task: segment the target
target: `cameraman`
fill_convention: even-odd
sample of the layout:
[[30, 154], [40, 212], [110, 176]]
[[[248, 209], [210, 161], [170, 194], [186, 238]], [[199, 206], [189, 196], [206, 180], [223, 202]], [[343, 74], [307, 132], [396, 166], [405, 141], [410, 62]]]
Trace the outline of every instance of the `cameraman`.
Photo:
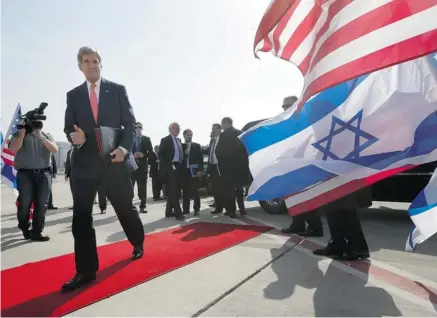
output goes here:
[[[17, 215], [19, 224], [18, 226], [22, 231], [25, 239], [30, 239], [34, 241], [47, 241], [51, 238], [42, 235], [45, 221], [45, 215], [52, 181], [51, 170], [51, 154], [57, 152], [58, 147], [51, 135], [43, 133], [39, 127], [30, 127], [32, 123], [25, 125], [25, 121], [21, 120], [17, 126], [22, 128], [18, 130], [13, 136], [9, 144], [9, 149], [15, 154], [14, 167], [17, 172], [17, 186], [19, 194]], [[34, 209], [32, 221], [32, 229], [30, 232], [28, 224], [31, 202], [34, 202]]]

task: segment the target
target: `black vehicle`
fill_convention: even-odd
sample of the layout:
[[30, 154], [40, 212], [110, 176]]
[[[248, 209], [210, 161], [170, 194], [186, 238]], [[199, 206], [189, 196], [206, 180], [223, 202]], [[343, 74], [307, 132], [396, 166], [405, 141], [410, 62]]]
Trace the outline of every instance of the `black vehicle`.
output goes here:
[[[415, 168], [402, 173], [397, 174], [372, 185], [372, 199], [375, 201], [400, 202], [411, 202], [417, 195], [428, 183], [434, 171], [437, 167], [437, 161], [421, 165]], [[260, 206], [269, 214], [286, 214], [287, 211], [284, 200], [280, 199], [272, 199], [274, 200], [259, 201]], [[244, 132], [266, 119], [249, 122], [241, 129]]]

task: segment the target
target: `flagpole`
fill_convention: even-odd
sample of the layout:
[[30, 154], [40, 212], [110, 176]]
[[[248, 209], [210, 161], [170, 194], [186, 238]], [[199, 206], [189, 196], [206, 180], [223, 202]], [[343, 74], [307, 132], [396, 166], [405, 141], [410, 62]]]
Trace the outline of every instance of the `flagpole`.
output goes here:
[[11, 121], [8, 129], [5, 135], [4, 134], [4, 139], [1, 146], [1, 149], [2, 151], [8, 139], [11, 132], [12, 128], [14, 124], [14, 120], [17, 116], [19, 110], [21, 106], [19, 102], [18, 105], [17, 105]]

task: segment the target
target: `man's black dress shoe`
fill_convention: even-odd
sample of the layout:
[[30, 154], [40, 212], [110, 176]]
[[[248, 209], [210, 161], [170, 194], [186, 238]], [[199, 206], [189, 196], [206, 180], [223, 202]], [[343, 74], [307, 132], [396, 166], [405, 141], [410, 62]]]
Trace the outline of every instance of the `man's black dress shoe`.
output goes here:
[[181, 215], [177, 215], [176, 214], [175, 219], [179, 221], [184, 221], [186, 219], [184, 215], [182, 214]]
[[142, 257], [144, 253], [143, 247], [141, 246], [137, 246], [135, 247], [134, 247], [132, 255], [132, 260], [137, 260], [141, 258], [142, 258]]
[[370, 257], [370, 255], [368, 251], [348, 251], [334, 256], [334, 259], [338, 260], [347, 261], [355, 261], [357, 260], [366, 259]]
[[300, 230], [294, 227], [291, 227], [290, 225], [290, 227], [282, 229], [281, 232], [285, 234], [295, 234], [302, 231], [300, 231]]
[[307, 229], [306, 231], [298, 232], [297, 235], [305, 237], [323, 237], [323, 230], [319, 230]]
[[335, 248], [334, 247], [330, 242], [326, 247], [314, 250], [313, 253], [313, 254], [323, 256], [331, 257], [335, 257], [340, 255], [344, 253], [343, 252]]
[[72, 279], [64, 284], [61, 289], [63, 292], [67, 292], [72, 291], [81, 287], [86, 284], [96, 280], [96, 274], [97, 273], [94, 272], [90, 273], [79, 273], [75, 275]]
[[49, 236], [45, 236], [40, 234], [38, 235], [30, 235], [30, 240], [35, 241], [41, 242], [45, 242], [50, 240], [50, 237]]

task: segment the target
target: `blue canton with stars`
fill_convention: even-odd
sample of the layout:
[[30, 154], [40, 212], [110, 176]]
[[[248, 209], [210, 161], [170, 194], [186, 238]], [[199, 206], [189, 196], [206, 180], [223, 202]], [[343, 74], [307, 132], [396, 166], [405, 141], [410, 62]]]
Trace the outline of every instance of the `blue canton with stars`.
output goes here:
[[[361, 110], [347, 122], [346, 122], [334, 116], [333, 117], [329, 135], [325, 137], [312, 145], [324, 154], [322, 160], [326, 160], [329, 158], [336, 160], [345, 160], [358, 159], [360, 156], [360, 152], [371, 146], [373, 144], [379, 139], [362, 130], [361, 129], [361, 125], [363, 113], [363, 110]], [[344, 158], [340, 158], [335, 154], [331, 150], [332, 141], [335, 136], [341, 133], [346, 130], [347, 130], [355, 134], [354, 139], [354, 149], [348, 154]], [[360, 144], [360, 140], [365, 139], [366, 141]], [[324, 142], [327, 146], [323, 146]]]

